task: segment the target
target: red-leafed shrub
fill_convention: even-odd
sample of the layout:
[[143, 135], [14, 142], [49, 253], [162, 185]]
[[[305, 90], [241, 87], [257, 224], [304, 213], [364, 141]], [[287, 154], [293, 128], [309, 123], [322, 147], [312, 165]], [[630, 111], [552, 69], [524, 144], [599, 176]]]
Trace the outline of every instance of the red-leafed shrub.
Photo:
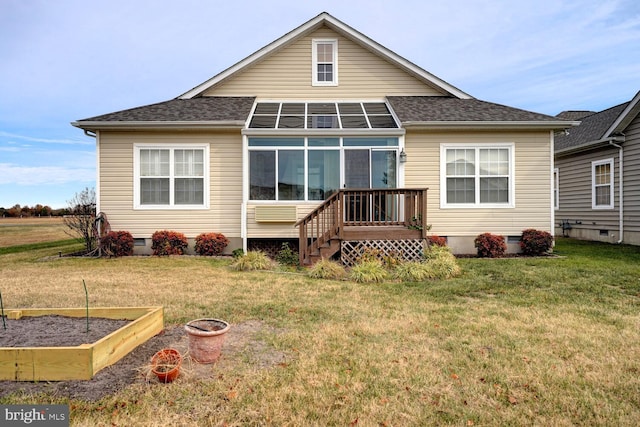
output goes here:
[[125, 256], [130, 256], [133, 254], [134, 240], [131, 234], [127, 231], [111, 231], [104, 235], [100, 240], [100, 247], [104, 254], [108, 256], [118, 257]]
[[523, 254], [535, 256], [541, 255], [548, 252], [552, 248], [553, 242], [553, 237], [550, 233], [543, 231], [532, 229], [527, 229], [522, 232], [520, 246]]
[[430, 245], [433, 245], [442, 247], [447, 246], [447, 242], [446, 238], [435, 235], [432, 235], [428, 236], [428, 241]]
[[211, 256], [216, 256], [222, 254], [229, 241], [222, 233], [202, 233], [195, 238], [195, 252], [200, 255]]
[[503, 236], [496, 235], [489, 233], [484, 233], [479, 235], [478, 235], [474, 241], [475, 246], [477, 250], [477, 256], [482, 257], [497, 258], [501, 257], [505, 254], [507, 247], [505, 240]]
[[188, 243], [187, 239], [183, 233], [172, 231], [163, 230], [154, 232], [152, 236], [152, 245], [153, 255], [182, 255], [187, 247]]

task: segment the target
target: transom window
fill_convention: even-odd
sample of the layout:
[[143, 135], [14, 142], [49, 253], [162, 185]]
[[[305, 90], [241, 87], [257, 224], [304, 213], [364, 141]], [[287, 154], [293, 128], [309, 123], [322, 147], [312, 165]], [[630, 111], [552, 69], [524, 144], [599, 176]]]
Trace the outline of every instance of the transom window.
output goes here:
[[484, 146], [446, 145], [441, 146], [441, 154], [443, 167], [441, 171], [441, 206], [446, 207], [510, 207], [514, 206], [513, 149], [513, 144], [498, 144]]
[[163, 146], [134, 145], [135, 152], [134, 159], [135, 164], [134, 183], [134, 208], [182, 208], [207, 207], [208, 181], [206, 176], [208, 169], [208, 150], [206, 146], [171, 147]]
[[312, 45], [312, 62], [313, 66], [312, 77], [314, 86], [335, 86], [338, 84], [337, 73], [337, 61], [338, 55], [337, 50], [338, 44], [337, 40], [333, 40], [313, 40]]
[[614, 173], [613, 159], [606, 159], [592, 162], [592, 209], [614, 209], [614, 188], [613, 171]]
[[249, 124], [249, 128], [256, 129], [361, 129], [394, 128], [399, 127], [386, 103], [380, 102], [259, 102], [255, 108]]

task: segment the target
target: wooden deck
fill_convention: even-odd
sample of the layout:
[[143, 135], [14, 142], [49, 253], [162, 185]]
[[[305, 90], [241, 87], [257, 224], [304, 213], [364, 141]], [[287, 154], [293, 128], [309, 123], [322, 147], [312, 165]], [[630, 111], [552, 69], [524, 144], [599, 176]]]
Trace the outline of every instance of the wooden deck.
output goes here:
[[422, 239], [426, 238], [427, 198], [427, 189], [347, 189], [336, 192], [296, 224], [299, 229], [299, 251], [301, 264], [311, 264], [324, 257], [328, 258], [340, 250], [340, 241]]

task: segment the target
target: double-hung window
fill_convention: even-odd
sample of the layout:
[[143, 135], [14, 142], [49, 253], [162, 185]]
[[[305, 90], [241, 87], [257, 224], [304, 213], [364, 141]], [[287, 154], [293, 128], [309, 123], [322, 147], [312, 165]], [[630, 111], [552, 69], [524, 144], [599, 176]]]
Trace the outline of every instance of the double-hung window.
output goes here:
[[514, 149], [513, 144], [467, 145], [441, 145], [441, 207], [514, 207]]
[[134, 146], [134, 207], [139, 209], [160, 208], [208, 208], [208, 147], [204, 145], [178, 147], [165, 145], [146, 145], [140, 144]]
[[592, 162], [592, 209], [614, 209], [614, 181], [613, 177], [614, 169], [614, 162], [612, 158], [611, 159], [601, 160]]
[[312, 42], [312, 80], [314, 86], [338, 86], [338, 42], [334, 39], [314, 39]]

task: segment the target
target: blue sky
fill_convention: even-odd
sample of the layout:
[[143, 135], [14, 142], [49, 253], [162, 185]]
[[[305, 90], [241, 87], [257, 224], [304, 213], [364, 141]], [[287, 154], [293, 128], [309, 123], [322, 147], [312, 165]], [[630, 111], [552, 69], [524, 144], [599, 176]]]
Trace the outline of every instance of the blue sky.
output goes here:
[[76, 193], [95, 185], [95, 141], [70, 125], [74, 120], [171, 99], [199, 84], [324, 11], [351, 26], [410, 61], [478, 99], [552, 115], [571, 109], [602, 110], [629, 100], [640, 90], [640, 3], [636, 0], [400, 0], [394, 1], [326, 0], [320, 3], [295, 0], [249, 1], [161, 0], [0, 0], [0, 207], [42, 204], [57, 208], [66, 206]]

